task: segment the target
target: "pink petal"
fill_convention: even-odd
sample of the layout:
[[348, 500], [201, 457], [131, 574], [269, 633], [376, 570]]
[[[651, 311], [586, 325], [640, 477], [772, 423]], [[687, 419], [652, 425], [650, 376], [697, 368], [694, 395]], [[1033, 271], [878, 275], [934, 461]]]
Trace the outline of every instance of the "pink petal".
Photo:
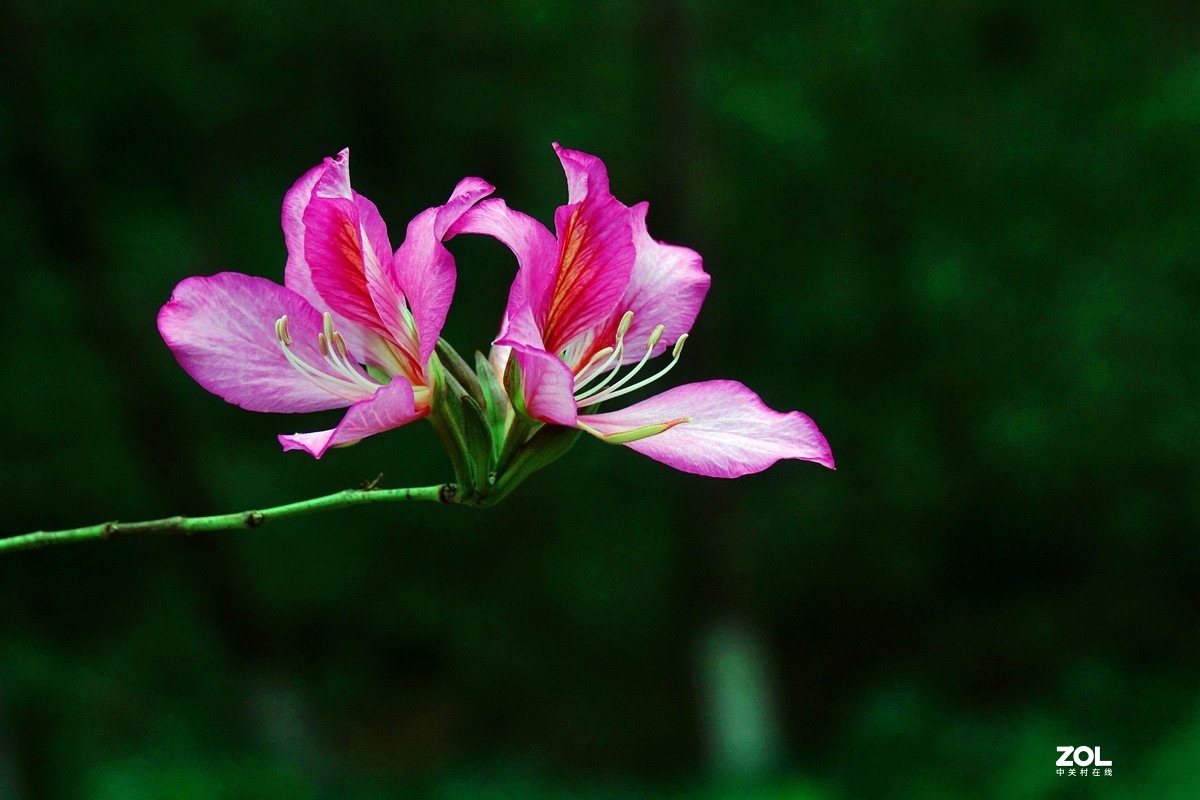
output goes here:
[[423, 380], [426, 357], [419, 358], [414, 331], [404, 315], [405, 297], [385, 225], [375, 205], [364, 196], [354, 193], [353, 198], [358, 220], [362, 250], [362, 274], [372, 310], [390, 339], [397, 343], [406, 355], [397, 366], [398, 371], [415, 380]]
[[516, 358], [521, 371], [523, 400], [528, 415], [543, 422], [573, 427], [577, 418], [577, 407], [573, 396], [574, 388], [574, 376], [564, 363], [556, 357], [538, 348], [529, 346], [512, 339], [498, 341], [496, 345], [512, 347], [510, 358]]
[[[637, 255], [628, 285], [617, 307], [617, 312], [633, 311], [634, 315], [625, 340], [631, 344], [640, 344], [647, 340], [657, 325], [664, 325], [664, 334], [652, 353], [656, 356], [669, 349], [683, 334], [688, 333], [694, 323], [710, 285], [711, 277], [703, 270], [701, 256], [691, 249], [655, 241], [648, 234], [645, 221], [648, 204], [641, 203], [632, 207], [633, 234]], [[626, 350], [625, 363], [640, 360], [645, 348], [631, 346]], [[613, 321], [613, 334], [619, 319], [618, 315]]]
[[568, 186], [568, 204], [575, 204], [590, 195], [594, 197], [609, 194], [609, 181], [605, 165], [599, 158], [582, 152], [563, 148], [556, 142], [552, 144], [566, 174]]
[[548, 351], [557, 352], [578, 337], [590, 332], [598, 334], [610, 319], [629, 281], [636, 254], [633, 243], [629, 208], [610, 197], [597, 200], [590, 197], [579, 203], [558, 208], [555, 219], [560, 248], [559, 266], [552, 289], [542, 298], [530, 295], [531, 304], [540, 323]]
[[781, 413], [768, 408], [752, 390], [735, 381], [715, 380], [679, 386], [622, 410], [578, 417], [579, 427], [599, 435], [610, 435], [684, 418], [688, 420], [658, 434], [625, 444], [630, 448], [682, 471], [714, 477], [731, 478], [764, 470], [780, 459], [789, 458], [812, 461], [834, 468], [832, 453], [824, 437], [810, 418], [799, 412]]
[[275, 321], [287, 314], [294, 353], [316, 367], [325, 364], [317, 349], [317, 336], [322, 328], [321, 316], [303, 296], [263, 278], [227, 272], [208, 277], [192, 277], [181, 282], [158, 314], [158, 329], [184, 370], [207, 390], [247, 410], [274, 412], [303, 412], [347, 406], [349, 402], [313, 385], [288, 363], [275, 332]]
[[456, 284], [455, 260], [442, 243], [443, 237], [452, 236], [451, 229], [475, 202], [493, 191], [492, 186], [477, 178], [466, 178], [458, 184], [445, 205], [425, 210], [409, 223], [404, 241], [394, 255], [393, 284], [407, 301], [416, 328], [418, 360], [423, 369], [435, 347], [446, 319]]
[[452, 237], [450, 230], [470, 208], [494, 191], [494, 187], [482, 179], [474, 177], [467, 177], [460, 181], [456, 186], [447, 202], [438, 210], [435, 222], [434, 231], [437, 239], [445, 241]]
[[454, 259], [435, 234], [437, 208], [429, 208], [416, 217], [408, 225], [406, 237], [394, 257], [395, 279], [408, 303], [415, 327], [416, 346], [414, 350], [423, 369], [435, 347], [449, 309], [455, 288], [456, 274]]
[[[348, 320], [378, 331], [387, 330], [375, 306], [369, 282], [378, 290], [382, 286], [380, 278], [390, 269], [392, 254], [375, 207], [363, 198], [329, 196], [322, 193], [323, 183], [338, 187], [341, 182], [331, 168], [319, 183], [302, 217], [305, 230], [304, 253], [313, 285], [320, 297], [329, 308]], [[374, 245], [382, 245], [382, 251], [376, 251]], [[370, 228], [363, 224], [364, 215]]]
[[349, 408], [341, 421], [333, 430], [278, 436], [284, 451], [301, 449], [318, 459], [331, 447], [353, 443], [374, 434], [395, 428], [426, 415], [427, 411], [416, 411], [413, 386], [402, 377], [396, 377], [386, 386], [381, 387], [370, 397], [354, 404]]
[[322, 182], [324, 190], [342, 191], [337, 186], [343, 183], [349, 193], [349, 174], [343, 168], [337, 181], [323, 180], [327, 171], [349, 162], [350, 150], [343, 150], [334, 158], [327, 158], [302, 176], [283, 198], [283, 239], [288, 249], [288, 262], [283, 274], [283, 285], [294, 291], [320, 311], [330, 311], [334, 317], [334, 328], [341, 332], [350, 348], [370, 362], [394, 372], [397, 366], [378, 332], [378, 325], [365, 326], [351, 321], [329, 307], [312, 283], [312, 272], [305, 256], [305, 234], [304, 215], [318, 182]]
[[528, 305], [523, 305], [514, 310], [511, 314], [506, 312], [500, 336], [492, 344], [501, 345], [508, 343], [521, 344], [539, 350], [546, 350], [540, 331]]
[[352, 197], [358, 217], [360, 240], [362, 246], [363, 270], [370, 292], [383, 291], [385, 297], [391, 288], [386, 275], [391, 271], [392, 249], [385, 224], [375, 204], [364, 196], [353, 191]]
[[[281, 223], [288, 255], [285, 270], [285, 286], [315, 305], [322, 304], [312, 283], [308, 265], [304, 257], [304, 226], [302, 220], [304, 211], [307, 207], [316, 184], [327, 168], [324, 162], [307, 171], [285, 195], [282, 208]], [[348, 151], [343, 150], [339, 158], [348, 157]]]

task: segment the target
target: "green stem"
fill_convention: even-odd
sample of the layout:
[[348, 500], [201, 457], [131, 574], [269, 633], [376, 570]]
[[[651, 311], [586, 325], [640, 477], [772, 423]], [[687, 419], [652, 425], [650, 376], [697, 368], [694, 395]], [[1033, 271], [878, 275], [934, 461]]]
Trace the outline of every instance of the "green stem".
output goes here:
[[175, 516], [156, 520], [127, 523], [113, 521], [67, 530], [48, 532], [42, 531], [0, 539], [0, 552], [34, 549], [65, 543], [130, 535], [191, 533], [255, 528], [269, 521], [359, 505], [407, 501], [455, 502], [456, 487], [451, 483], [427, 487], [392, 489], [370, 489], [346, 490], [325, 496], [262, 509], [199, 517]]

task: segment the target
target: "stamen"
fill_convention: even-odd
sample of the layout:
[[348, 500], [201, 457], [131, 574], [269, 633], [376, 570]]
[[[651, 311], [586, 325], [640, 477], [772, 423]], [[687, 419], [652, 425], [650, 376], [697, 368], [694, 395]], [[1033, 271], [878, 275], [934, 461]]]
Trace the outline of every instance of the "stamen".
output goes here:
[[[645, 365], [651, 356], [654, 347], [661, 338], [665, 329], [664, 325], [658, 325], [654, 330], [646, 342], [644, 354], [637, 364], [618, 381], [609, 388], [605, 393], [610, 395], [629, 382]], [[596, 393], [596, 388], [587, 394], [590, 396]]]
[[[376, 385], [362, 376], [354, 367], [349, 360], [336, 351], [329, 348], [327, 342], [323, 355], [327, 363], [337, 372], [353, 383], [373, 390]], [[334, 331], [334, 337], [340, 337], [339, 332]], [[319, 343], [323, 334], [318, 334]]]
[[577, 373], [575, 385], [577, 391], [590, 382], [601, 373], [603, 367], [588, 374], [592, 367], [599, 365], [602, 360], [614, 353], [614, 348], [610, 347], [606, 347], [596, 352], [582, 369]]
[[624, 336], [628, 329], [633, 316], [632, 311], [627, 311], [623, 316], [617, 330], [614, 349], [602, 366], [598, 368], [594, 374], [588, 377], [584, 384], [589, 382], [609, 368], [613, 367], [599, 384], [581, 394], [577, 392], [583, 386], [577, 386], [576, 400], [583, 399], [598, 392], [615, 378], [616, 374], [619, 369], [624, 352]]
[[604, 402], [635, 391], [656, 381], [668, 373], [679, 361], [683, 346], [687, 339], [687, 334], [683, 334], [677, 341], [672, 352], [672, 361], [656, 374], [633, 385], [622, 388], [615, 386], [600, 395], [593, 398], [590, 402], [595, 403]]
[[631, 324], [633, 317], [633, 312], [630, 310], [625, 312], [618, 326], [616, 337], [618, 341], [622, 339], [627, 332]]
[[355, 370], [349, 357], [344, 340], [340, 333], [332, 329], [332, 317], [326, 312], [323, 319], [324, 330], [318, 334], [317, 341], [319, 351], [326, 362], [338, 374], [331, 374], [308, 363], [291, 349], [292, 342], [286, 314], [275, 322], [275, 331], [285, 357], [297, 372], [318, 387], [350, 402], [361, 400], [375, 391], [379, 386]]
[[288, 329], [288, 320], [286, 315], [284, 315], [276, 321], [276, 330], [277, 336], [283, 345], [290, 346], [292, 342]]

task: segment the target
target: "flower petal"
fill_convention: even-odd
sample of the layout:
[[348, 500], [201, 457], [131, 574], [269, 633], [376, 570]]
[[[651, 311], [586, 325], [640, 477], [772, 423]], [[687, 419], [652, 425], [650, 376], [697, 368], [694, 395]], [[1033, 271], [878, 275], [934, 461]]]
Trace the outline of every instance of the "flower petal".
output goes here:
[[494, 192], [494, 187], [482, 179], [475, 177], [467, 177], [460, 181], [456, 186], [447, 202], [438, 210], [435, 222], [435, 235], [440, 240], [448, 240], [453, 234], [449, 231], [469, 209], [485, 197]]
[[590, 195], [594, 197], [609, 194], [609, 182], [606, 167], [598, 157], [578, 151], [563, 148], [555, 141], [553, 147], [561, 162], [567, 177], [568, 187], [568, 203], [573, 204]]
[[498, 340], [497, 345], [511, 347], [510, 362], [514, 357], [521, 371], [523, 401], [526, 414], [543, 422], [574, 427], [577, 419], [577, 406], [573, 396], [574, 388], [574, 376], [561, 360], [539, 348], [526, 345], [514, 340]]
[[[397, 290], [407, 301], [416, 330], [417, 344], [416, 353], [419, 363], [423, 369], [435, 347], [445, 322], [455, 289], [456, 279], [455, 261], [441, 241], [473, 204], [493, 190], [492, 186], [477, 178], [466, 178], [458, 184], [445, 205], [428, 209], [415, 217], [408, 225], [405, 239], [394, 255], [392, 279]], [[385, 318], [391, 328], [396, 325]]]
[[661, 433], [629, 442], [624, 445], [682, 471], [714, 477], [731, 478], [764, 470], [780, 459], [790, 458], [814, 461], [830, 468], [835, 465], [827, 442], [812, 420], [800, 412], [781, 413], [768, 408], [752, 390], [735, 381], [715, 380], [680, 386], [619, 411], [578, 416], [579, 427], [592, 434], [603, 437], [684, 419]]
[[386, 386], [381, 387], [370, 397], [353, 404], [335, 428], [324, 431], [278, 436], [284, 451], [301, 449], [318, 459], [331, 447], [354, 443], [371, 435], [398, 427], [426, 415], [428, 411], [416, 411], [413, 386], [402, 377], [398, 376]]
[[[654, 357], [669, 349], [684, 334], [688, 333], [695, 321], [711, 282], [711, 277], [703, 271], [701, 255], [689, 248], [658, 242], [649, 236], [646, 226], [647, 203], [640, 203], [630, 208], [633, 227], [633, 238], [637, 253], [630, 280], [617, 309], [622, 315], [627, 309], [634, 314], [627, 336], [628, 343], [645, 342], [657, 325], [664, 325], [664, 333], [653, 352]], [[641, 348], [630, 347], [624, 359], [625, 364], [640, 359], [642, 354]], [[612, 322], [614, 334], [619, 319], [618, 315]]]
[[348, 406], [349, 402], [316, 386], [293, 368], [283, 353], [275, 331], [275, 321], [287, 314], [295, 353], [300, 358], [317, 367], [325, 363], [317, 349], [317, 337], [322, 328], [321, 316], [306, 299], [289, 289], [262, 278], [227, 272], [208, 277], [190, 277], [177, 285], [170, 300], [159, 310], [158, 329], [183, 369], [205, 389], [247, 410], [274, 412], [304, 412]]
[[302, 218], [305, 229], [304, 254], [313, 284], [321, 298], [330, 308], [349, 320], [381, 332], [386, 330], [371, 293], [392, 291], [384, 277], [391, 268], [392, 253], [384, 225], [374, 204], [349, 190], [347, 161], [326, 160], [329, 168], [316, 185]]
[[285, 286], [305, 298], [319, 311], [330, 310], [333, 315], [335, 328], [342, 333], [350, 348], [361, 355], [368, 361], [395, 372], [394, 359], [374, 326], [368, 327], [349, 320], [329, 308], [314, 286], [309, 265], [305, 257], [305, 229], [303, 218], [316, 186], [331, 166], [341, 162], [348, 162], [349, 150], [344, 148], [335, 159], [327, 159], [303, 175], [285, 195], [281, 219], [288, 254], [284, 282]]
[[[288, 255], [285, 270], [285, 286], [315, 305], [320, 302], [311, 278], [307, 262], [304, 257], [304, 235], [303, 214], [310, 200], [315, 186], [327, 168], [324, 162], [306, 172], [285, 195], [282, 208], [281, 223]], [[344, 149], [338, 158], [348, 157], [348, 151]]]
[[541, 326], [548, 351], [557, 352], [585, 333], [599, 333], [611, 317], [629, 281], [636, 254], [633, 243], [629, 208], [609, 196], [595, 200], [590, 196], [578, 204], [559, 207], [555, 219], [560, 249], [559, 266], [552, 289], [541, 297], [530, 295], [531, 306]]
[[342, 317], [358, 324], [377, 331], [385, 329], [366, 284], [361, 241], [359, 237], [357, 210], [352, 201], [314, 198], [306, 210], [304, 220], [306, 228], [305, 253], [314, 285], [322, 302]]

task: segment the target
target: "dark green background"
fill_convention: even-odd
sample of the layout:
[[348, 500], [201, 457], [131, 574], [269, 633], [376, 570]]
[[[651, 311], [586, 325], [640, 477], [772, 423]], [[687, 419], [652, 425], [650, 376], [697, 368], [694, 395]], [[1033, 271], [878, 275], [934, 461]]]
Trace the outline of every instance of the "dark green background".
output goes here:
[[[0, 533], [245, 508], [327, 493], [385, 472], [385, 486], [436, 484], [450, 471], [427, 424], [389, 433], [319, 461], [279, 450], [274, 434], [329, 426], [337, 414], [298, 419], [246, 413], [204, 392], [180, 370], [154, 330], [155, 313], [180, 278], [228, 269], [282, 279], [279, 201], [293, 180], [323, 156], [352, 147], [356, 187], [377, 202], [394, 233], [468, 174], [487, 178], [511, 204], [547, 220], [566, 194], [550, 141], [602, 155], [619, 198], [651, 201], [651, 233], [700, 250], [714, 285], [674, 382], [726, 376], [747, 382], [774, 407], [811, 413], [832, 441], [838, 472], [795, 461], [731, 483], [680, 474], [625, 449], [586, 441], [495, 510], [393, 505], [293, 521], [250, 532], [82, 545], [0, 558], [0, 798], [727, 798], [1194, 797], [1200, 795], [1200, 579], [1196, 305], [1200, 292], [1200, 20], [1189, 3], [907, 2], [847, 3], [288, 3], [10, 0], [0, 7], [0, 213], [3, 452]], [[784, 747], [773, 769], [722, 775], [705, 735], [704, 642], [721, 620], [735, 620], [764, 648]], [[463, 351], [489, 343], [514, 266], [495, 242], [455, 240], [461, 286], [446, 334]], [[1055, 776], [1056, 745], [1100, 745], [1113, 778]]]

